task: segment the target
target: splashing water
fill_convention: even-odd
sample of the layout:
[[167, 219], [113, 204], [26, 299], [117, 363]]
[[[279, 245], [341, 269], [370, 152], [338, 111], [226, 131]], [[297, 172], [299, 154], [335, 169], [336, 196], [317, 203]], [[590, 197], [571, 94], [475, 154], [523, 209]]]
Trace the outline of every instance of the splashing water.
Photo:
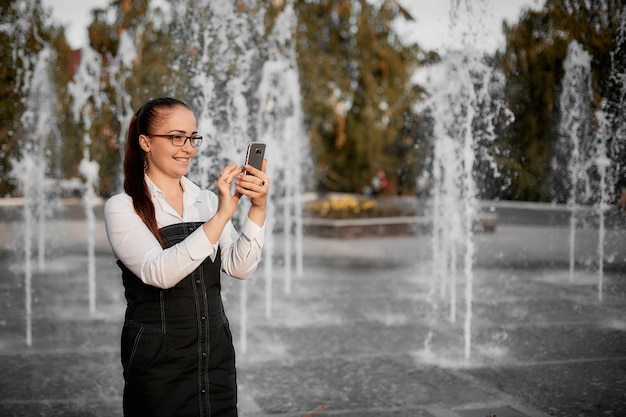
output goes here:
[[[593, 97], [591, 82], [591, 57], [578, 42], [572, 41], [568, 47], [568, 51], [564, 66], [564, 73], [560, 103], [563, 115], [559, 128], [561, 135], [559, 144], [560, 157], [567, 160], [567, 170], [569, 174], [569, 193], [568, 204], [571, 210], [570, 219], [569, 254], [569, 278], [571, 283], [574, 279], [577, 219], [583, 205], [592, 205], [599, 220], [598, 257], [598, 300], [603, 301], [604, 250], [605, 232], [605, 215], [612, 197], [608, 184], [611, 179], [608, 174], [612, 163], [607, 145], [610, 141], [610, 122], [604, 109], [608, 106], [605, 99], [601, 104], [601, 109], [592, 114], [591, 110]], [[597, 127], [594, 133], [592, 115], [594, 116]]]
[[84, 48], [81, 54], [81, 61], [73, 81], [69, 86], [70, 93], [74, 99], [73, 112], [74, 117], [77, 122], [82, 122], [84, 130], [83, 137], [83, 157], [79, 165], [79, 172], [85, 180], [85, 187], [83, 195], [83, 204], [86, 216], [87, 232], [87, 254], [88, 274], [87, 278], [89, 306], [90, 313], [94, 314], [96, 310], [96, 283], [95, 260], [95, 228], [96, 218], [94, 209], [96, 204], [96, 194], [95, 189], [99, 181], [99, 164], [91, 159], [90, 151], [91, 139], [90, 134], [91, 118], [95, 110], [101, 109], [104, 101], [106, 100], [100, 87], [101, 71], [101, 56], [91, 48]]
[[[282, 207], [284, 216], [283, 227], [284, 232], [285, 294], [291, 294], [291, 248], [295, 243], [296, 253], [296, 276], [303, 276], [302, 253], [301, 176], [305, 150], [299, 79], [296, 60], [295, 43], [292, 38], [297, 20], [292, 4], [288, 4], [278, 18], [271, 34], [268, 47], [268, 57], [263, 66], [262, 75], [257, 94], [260, 105], [257, 127], [257, 134], [261, 141], [267, 143], [272, 152], [272, 160], [268, 171], [271, 177], [283, 179], [282, 183], [278, 181], [273, 185], [271, 210], [275, 210], [276, 205]], [[264, 274], [266, 279], [266, 301], [265, 316], [270, 319], [272, 308], [271, 303], [272, 262], [266, 262]], [[272, 231], [276, 224], [275, 212], [268, 216], [269, 227], [267, 231]], [[266, 256], [269, 260], [273, 258], [273, 240], [269, 239]], [[290, 236], [293, 228], [295, 235], [293, 241]]]
[[560, 123], [561, 141], [561, 150], [566, 149], [563, 155], [567, 160], [567, 170], [569, 174], [569, 190], [568, 205], [571, 211], [570, 222], [569, 252], [570, 256], [570, 281], [573, 281], [574, 275], [577, 217], [580, 206], [588, 201], [592, 195], [589, 171], [593, 164], [593, 142], [591, 138], [591, 114], [590, 110], [591, 100], [591, 57], [578, 42], [573, 41], [569, 44], [567, 56], [564, 63], [564, 76], [562, 82], [562, 93], [560, 99], [560, 104], [563, 116]]
[[[194, 60], [181, 59], [177, 66], [188, 70], [190, 82], [188, 91], [181, 92], [183, 97], [192, 97], [191, 105], [198, 116], [198, 130], [212, 138], [210, 146], [202, 147], [190, 172], [190, 177], [204, 188], [213, 187], [219, 173], [228, 162], [242, 164], [247, 144], [253, 140], [267, 143], [268, 173], [273, 180], [267, 209], [264, 275], [266, 286], [266, 316], [271, 318], [274, 241], [273, 237], [278, 209], [282, 210], [285, 220], [283, 226], [286, 236], [295, 228], [298, 273], [301, 274], [301, 234], [300, 181], [305, 137], [300, 130], [302, 126], [298, 79], [296, 68], [293, 35], [296, 19], [291, 3], [287, 4], [275, 23], [268, 45], [262, 44], [264, 24], [264, 8], [259, 6], [262, 2], [251, 2], [244, 13], [228, 2], [212, 2], [180, 1], [174, 12], [191, 16], [191, 20], [174, 17], [173, 22], [182, 22], [174, 31], [179, 42], [193, 50]], [[247, 282], [243, 282], [240, 287], [241, 349], [245, 354], [247, 348]], [[285, 292], [289, 293], [291, 286], [291, 242], [286, 238], [285, 255]], [[241, 223], [248, 210], [249, 200], [241, 200], [237, 220]]]
[[[495, 138], [495, 121], [503, 115], [490, 109], [501, 108], [507, 118], [512, 116], [489, 94], [495, 83], [503, 83], [503, 78], [482, 61], [481, 54], [474, 47], [482, 31], [471, 25], [482, 20], [473, 11], [485, 12], [487, 2], [465, 2], [453, 1], [451, 9], [452, 29], [461, 30], [466, 39], [463, 51], [449, 53], [441, 63], [419, 75], [426, 77], [419, 84], [430, 86], [429, 96], [422, 108], [432, 117], [434, 143], [432, 175], [433, 183], [432, 211], [433, 215], [433, 270], [428, 298], [434, 315], [439, 308], [438, 300], [448, 299], [448, 321], [456, 323], [458, 298], [457, 291], [459, 276], [463, 276], [465, 309], [463, 313], [464, 357], [467, 362], [471, 356], [471, 341], [473, 286], [473, 260], [474, 254], [473, 225], [478, 218], [477, 186], [475, 168], [479, 155], [488, 159], [488, 164], [495, 171], [495, 165], [484, 151], [479, 152], [479, 147], [490, 147]], [[463, 5], [466, 19], [471, 26], [469, 30], [454, 27], [454, 23]], [[433, 338], [433, 334], [428, 334], [424, 345], [427, 350]]]
[[[596, 135], [597, 141], [596, 156], [594, 162], [599, 172], [600, 192], [599, 200], [596, 206], [596, 211], [599, 218], [598, 245], [598, 297], [599, 301], [603, 301], [604, 260], [605, 224], [605, 211], [609, 208], [610, 200], [610, 193], [607, 186], [607, 171], [611, 164], [611, 160], [608, 158], [606, 144], [608, 137], [609, 123], [603, 110], [598, 110], [595, 114], [599, 127]], [[602, 108], [606, 106], [603, 102]]]
[[[242, 163], [246, 145], [251, 142], [250, 129], [251, 121], [247, 95], [254, 84], [251, 75], [259, 59], [255, 40], [258, 34], [254, 29], [262, 27], [254, 23], [256, 16], [237, 13], [236, 5], [226, 2], [190, 1], [180, 3], [178, 10], [193, 18], [191, 24], [186, 19], [174, 18], [174, 22], [182, 22], [177, 29], [177, 34], [183, 42], [188, 39], [196, 55], [189, 68], [191, 82], [189, 94], [183, 96], [193, 97], [191, 104], [198, 115], [198, 130], [212, 138], [210, 145], [200, 149], [195, 165], [191, 169], [190, 176], [204, 188], [212, 187], [219, 173], [228, 162]], [[243, 282], [240, 287], [241, 349], [245, 353], [247, 349], [247, 313], [248, 295], [247, 282]], [[240, 217], [244, 215], [247, 201], [240, 201]], [[189, 14], [187, 10], [196, 10], [201, 12]], [[185, 68], [186, 62], [181, 62], [181, 68]], [[211, 63], [211, 71], [206, 67]]]
[[[132, 34], [126, 29], [120, 35], [120, 40], [117, 52], [113, 61], [109, 67], [109, 78], [114, 91], [115, 102], [114, 106], [116, 110], [115, 115], [120, 126], [129, 126], [134, 113], [131, 102], [131, 98], [125, 86], [127, 79], [133, 75], [133, 61], [137, 59], [137, 48], [133, 42]], [[125, 150], [126, 136], [126, 129], [120, 129], [118, 140], [121, 156], [120, 160], [123, 161], [123, 154]], [[123, 183], [123, 169], [120, 168], [120, 183]], [[141, 30], [136, 31], [141, 33]]]
[[[32, 346], [32, 253], [33, 228], [38, 225], [38, 270], [45, 270], [45, 241], [46, 219], [50, 214], [54, 198], [51, 193], [52, 183], [45, 178], [49, 170], [49, 164], [46, 155], [46, 146], [51, 137], [58, 139], [58, 133], [53, 127], [55, 103], [51, 77], [51, 63], [55, 58], [55, 53], [40, 36], [33, 24], [36, 5], [34, 1], [16, 3], [11, 6], [17, 9], [15, 15], [19, 17], [12, 24], [0, 26], [0, 31], [12, 33], [11, 39], [15, 40], [11, 47], [11, 61], [5, 64], [16, 65], [17, 78], [14, 87], [24, 98], [24, 112], [21, 118], [21, 124], [29, 140], [24, 140], [21, 158], [11, 160], [11, 175], [21, 187], [24, 198], [23, 210], [24, 228], [23, 234], [24, 242], [24, 280], [25, 302], [25, 337], [27, 346]], [[23, 46], [30, 35], [43, 47], [38, 53], [25, 50]], [[17, 61], [23, 63], [18, 66]]]

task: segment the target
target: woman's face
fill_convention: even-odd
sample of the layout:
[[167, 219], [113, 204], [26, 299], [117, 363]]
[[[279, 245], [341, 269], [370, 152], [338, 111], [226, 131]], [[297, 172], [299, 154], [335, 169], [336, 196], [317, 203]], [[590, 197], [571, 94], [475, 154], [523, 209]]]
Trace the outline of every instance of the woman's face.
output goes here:
[[[198, 149], [194, 147], [188, 139], [183, 147], [174, 146], [169, 138], [161, 136], [148, 136], [140, 135], [140, 142], [145, 152], [146, 150], [147, 169], [147, 173], [153, 181], [160, 178], [167, 177], [179, 178], [187, 173], [190, 164]], [[178, 135], [191, 136], [197, 134], [196, 127], [196, 119], [193, 113], [188, 109], [182, 106], [178, 106], [165, 113], [161, 122], [152, 128], [151, 135]]]

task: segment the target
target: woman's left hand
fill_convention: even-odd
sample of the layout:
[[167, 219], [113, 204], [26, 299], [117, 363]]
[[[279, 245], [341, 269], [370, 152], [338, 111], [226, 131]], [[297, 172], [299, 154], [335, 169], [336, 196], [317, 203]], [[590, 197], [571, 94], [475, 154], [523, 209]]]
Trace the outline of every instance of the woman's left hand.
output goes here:
[[267, 159], [262, 162], [262, 169], [260, 170], [248, 165], [244, 167], [246, 174], [239, 175], [236, 184], [237, 190], [241, 195], [245, 195], [249, 197], [252, 205], [252, 208], [264, 210], [266, 209], [267, 198], [269, 187], [270, 179], [266, 172]]

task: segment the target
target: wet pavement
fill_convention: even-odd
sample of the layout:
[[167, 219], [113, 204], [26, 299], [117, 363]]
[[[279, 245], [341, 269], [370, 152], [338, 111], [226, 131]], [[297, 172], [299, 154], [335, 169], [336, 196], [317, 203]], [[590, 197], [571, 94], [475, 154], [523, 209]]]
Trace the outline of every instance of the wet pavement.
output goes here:
[[[426, 235], [350, 240], [304, 237], [303, 276], [296, 276], [295, 265], [282, 259], [283, 238], [276, 235], [273, 268], [260, 267], [252, 281], [242, 282], [224, 277], [225, 304], [238, 351], [239, 406], [241, 416], [392, 416], [457, 417], [626, 416], [626, 268], [625, 229], [607, 229], [602, 280], [597, 269], [597, 230], [591, 226], [578, 232], [574, 277], [569, 274], [568, 229], [562, 225], [520, 224], [501, 218], [495, 233], [477, 234], [471, 311], [466, 311], [463, 296], [466, 281], [459, 277], [456, 317], [450, 321], [450, 299], [432, 291], [430, 238]], [[119, 274], [99, 222], [96, 235], [97, 313], [88, 313], [84, 222], [77, 218], [51, 223], [45, 272], [33, 271], [33, 346], [25, 346], [23, 267], [17, 238], [19, 231], [10, 222], [0, 222], [3, 249], [0, 253], [0, 364], [0, 416], [121, 416], [122, 383], [118, 347], [124, 303]], [[464, 354], [468, 335], [471, 348], [469, 361]], [[602, 300], [597, 289], [602, 282]]]

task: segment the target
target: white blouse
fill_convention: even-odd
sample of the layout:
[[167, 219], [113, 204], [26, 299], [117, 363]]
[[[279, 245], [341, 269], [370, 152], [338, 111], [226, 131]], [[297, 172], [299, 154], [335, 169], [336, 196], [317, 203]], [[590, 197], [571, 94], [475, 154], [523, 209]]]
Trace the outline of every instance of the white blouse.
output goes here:
[[[161, 288], [171, 288], [192, 272], [208, 257], [214, 262], [219, 247], [221, 251], [222, 271], [236, 278], [243, 279], [251, 277], [259, 263], [264, 240], [265, 225], [260, 227], [246, 217], [239, 236], [230, 220], [215, 245], [211, 243], [201, 227], [196, 230], [181, 242], [164, 250], [158, 241], [135, 211], [131, 197], [124, 192], [111, 197], [105, 204], [104, 212], [107, 237], [115, 255], [120, 261], [145, 283]], [[157, 224], [159, 228], [182, 222], [206, 222], [217, 212], [218, 198], [216, 194], [210, 191], [201, 189], [185, 177], [180, 178], [183, 189], [183, 213], [182, 217], [167, 203], [162, 192], [146, 175], [145, 179], [152, 197], [155, 208]]]

